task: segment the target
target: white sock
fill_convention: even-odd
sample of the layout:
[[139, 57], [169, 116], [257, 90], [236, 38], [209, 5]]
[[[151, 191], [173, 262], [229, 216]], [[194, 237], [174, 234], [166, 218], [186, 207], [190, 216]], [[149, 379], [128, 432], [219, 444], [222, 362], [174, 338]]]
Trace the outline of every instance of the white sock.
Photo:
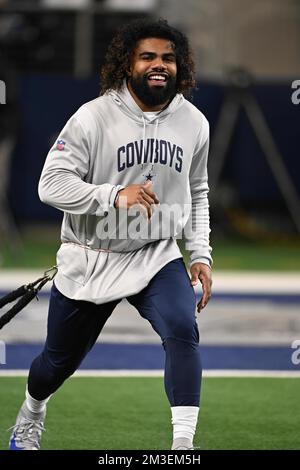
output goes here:
[[39, 413], [44, 411], [45, 407], [51, 396], [51, 395], [47, 398], [43, 400], [37, 400], [32, 397], [31, 396], [28, 391], [28, 389], [26, 386], [26, 393], [25, 391], [26, 399], [26, 404], [30, 412]]
[[183, 438], [188, 439], [193, 445], [193, 439], [196, 429], [197, 421], [198, 419], [199, 407], [191, 406], [178, 406], [174, 407], [171, 407], [172, 416], [173, 432], [173, 440]]

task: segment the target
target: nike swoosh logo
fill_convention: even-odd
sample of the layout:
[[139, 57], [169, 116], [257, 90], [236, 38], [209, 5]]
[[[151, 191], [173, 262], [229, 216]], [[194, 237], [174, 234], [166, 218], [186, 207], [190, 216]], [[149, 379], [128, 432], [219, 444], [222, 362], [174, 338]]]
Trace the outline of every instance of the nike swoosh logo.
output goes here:
[[23, 447], [17, 447], [15, 439], [16, 436], [14, 432], [13, 436], [10, 441], [9, 449], [11, 450], [18, 451], [26, 449]]

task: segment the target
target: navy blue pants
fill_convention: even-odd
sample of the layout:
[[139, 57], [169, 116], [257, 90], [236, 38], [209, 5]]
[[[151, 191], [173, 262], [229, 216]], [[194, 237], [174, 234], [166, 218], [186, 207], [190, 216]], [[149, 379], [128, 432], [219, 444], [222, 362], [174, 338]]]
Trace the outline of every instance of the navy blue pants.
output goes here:
[[[171, 406], [199, 406], [200, 390], [202, 370], [199, 351], [199, 336], [195, 313], [196, 309], [196, 297], [182, 259], [172, 261], [162, 268], [142, 291], [126, 299], [138, 310], [141, 316], [149, 321], [156, 332], [160, 335], [165, 352], [165, 388]], [[90, 302], [69, 299], [59, 292], [55, 285], [53, 285], [50, 299], [48, 319], [47, 339], [42, 353], [34, 360], [31, 366], [28, 381], [28, 389], [31, 396], [38, 400], [44, 399], [56, 391], [65, 380], [77, 369], [87, 353], [91, 349], [107, 320], [120, 300], [98, 305]]]

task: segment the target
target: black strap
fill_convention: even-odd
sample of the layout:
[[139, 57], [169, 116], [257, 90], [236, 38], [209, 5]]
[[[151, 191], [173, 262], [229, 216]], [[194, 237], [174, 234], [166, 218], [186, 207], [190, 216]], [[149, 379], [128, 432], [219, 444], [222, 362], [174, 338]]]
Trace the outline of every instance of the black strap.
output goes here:
[[26, 293], [27, 291], [25, 284], [17, 289], [9, 293], [0, 299], [0, 308], [1, 308], [7, 304], [15, 300]]
[[46, 283], [54, 278], [57, 272], [57, 267], [55, 266], [47, 270], [46, 270], [43, 277], [38, 279], [32, 283], [22, 286], [1, 298], [0, 301], [0, 308], [1, 308], [8, 303], [13, 301], [20, 297], [21, 297], [15, 305], [7, 312], [0, 318], [0, 329], [12, 319], [18, 313], [35, 297], [37, 297], [38, 292]]

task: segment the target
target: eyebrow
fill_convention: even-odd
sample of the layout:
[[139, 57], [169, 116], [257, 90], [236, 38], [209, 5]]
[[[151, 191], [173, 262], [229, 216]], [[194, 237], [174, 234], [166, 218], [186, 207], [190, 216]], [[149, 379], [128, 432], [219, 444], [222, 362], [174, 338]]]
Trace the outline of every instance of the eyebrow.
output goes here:
[[[144, 51], [140, 53], [139, 56], [148, 55], [156, 56], [157, 54], [154, 52], [146, 51]], [[176, 55], [174, 52], [167, 52], [162, 54], [162, 57], [174, 57], [175, 59]]]

